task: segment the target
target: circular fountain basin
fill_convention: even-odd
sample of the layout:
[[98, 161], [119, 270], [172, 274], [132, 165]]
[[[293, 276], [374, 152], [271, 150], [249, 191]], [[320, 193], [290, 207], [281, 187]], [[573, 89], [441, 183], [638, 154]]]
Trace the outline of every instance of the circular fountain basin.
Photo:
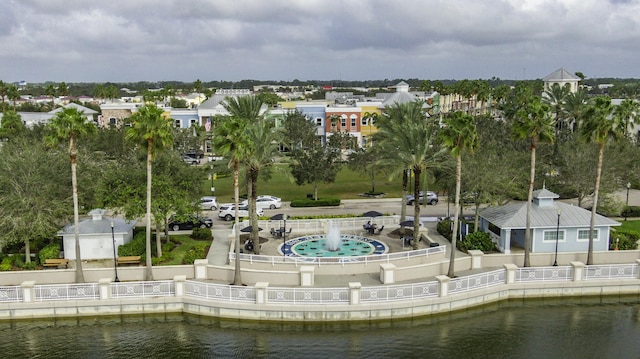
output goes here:
[[326, 235], [311, 235], [292, 239], [286, 242], [280, 247], [280, 251], [284, 256], [301, 257], [352, 257], [382, 254], [388, 252], [388, 247], [382, 242], [369, 238], [352, 235], [340, 235], [340, 240], [337, 250], [329, 250]]

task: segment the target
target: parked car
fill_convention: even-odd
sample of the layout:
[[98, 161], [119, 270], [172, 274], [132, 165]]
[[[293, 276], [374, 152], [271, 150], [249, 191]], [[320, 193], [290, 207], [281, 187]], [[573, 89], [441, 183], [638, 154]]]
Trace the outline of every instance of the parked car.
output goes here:
[[[435, 192], [431, 191], [427, 191], [426, 202], [427, 204], [432, 205], [436, 205], [438, 202], [438, 196]], [[415, 201], [414, 195], [413, 194], [407, 196], [407, 204], [409, 205], [413, 205]], [[425, 200], [424, 191], [420, 191], [419, 199], [419, 203], [422, 204], [426, 201]]]
[[[227, 221], [235, 220], [235, 204], [231, 203], [229, 204], [224, 204], [220, 205], [220, 209], [218, 217]], [[249, 210], [247, 205], [240, 204], [238, 208], [238, 214], [240, 218], [249, 217]], [[257, 208], [257, 212], [258, 216], [262, 216], [264, 214], [262, 208]]]
[[179, 220], [172, 217], [169, 222], [168, 228], [174, 231], [183, 230], [187, 230], [195, 228], [211, 228], [213, 224], [212, 218], [197, 216], [193, 216], [183, 220]]
[[215, 196], [202, 196], [200, 200], [200, 208], [204, 210], [215, 210], [218, 208], [218, 204], [217, 199]]
[[200, 150], [191, 150], [186, 152], [182, 155], [194, 158], [198, 160], [203, 158], [204, 157], [204, 153]]
[[[281, 198], [273, 196], [267, 195], [261, 195], [256, 198], [256, 208], [263, 209], [261, 210], [268, 209], [276, 209], [281, 207]], [[241, 204], [248, 207], [248, 200], [244, 200]]]
[[195, 165], [199, 164], [199, 160], [195, 158], [188, 156], [184, 155], [182, 159], [183, 159], [184, 162], [188, 164]]

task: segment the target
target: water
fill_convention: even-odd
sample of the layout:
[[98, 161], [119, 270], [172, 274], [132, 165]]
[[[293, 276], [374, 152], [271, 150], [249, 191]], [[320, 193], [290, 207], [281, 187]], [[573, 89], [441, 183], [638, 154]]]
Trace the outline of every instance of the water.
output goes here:
[[[352, 235], [343, 235], [338, 233], [338, 245], [330, 242], [336, 239], [330, 239], [324, 235], [312, 235], [294, 238], [284, 243], [280, 248], [280, 253], [284, 252], [286, 256], [301, 257], [348, 257], [374, 255], [378, 255], [387, 253], [389, 247], [384, 243], [374, 239]], [[328, 248], [337, 248], [335, 251]]]
[[341, 243], [340, 229], [333, 221], [329, 221], [329, 226], [328, 231], [326, 236], [326, 240], [325, 244], [328, 251], [338, 251]]
[[0, 322], [0, 352], [4, 358], [234, 358], [515, 358], [640, 358], [640, 298], [609, 298], [510, 301], [461, 312], [418, 319], [364, 323], [310, 324], [240, 322], [178, 314], [125, 317], [106, 317], [75, 319]]

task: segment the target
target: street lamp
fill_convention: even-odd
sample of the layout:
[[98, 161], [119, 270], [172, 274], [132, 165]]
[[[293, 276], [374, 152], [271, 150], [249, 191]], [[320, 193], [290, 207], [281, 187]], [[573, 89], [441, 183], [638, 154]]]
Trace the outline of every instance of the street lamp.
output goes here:
[[629, 191], [631, 186], [630, 182], [627, 182], [626, 187], [626, 207], [624, 211], [623, 210], [624, 215], [624, 219], [626, 222], [627, 218], [627, 213], [629, 205]]
[[116, 247], [116, 243], [114, 233], [114, 224], [113, 219], [110, 223], [112, 236], [113, 248], [114, 265], [115, 275], [115, 282], [120, 282], [119, 277], [118, 279], [117, 266]]
[[555, 257], [554, 261], [553, 266], [557, 266], [558, 249], [559, 233], [559, 229], [561, 212], [560, 209], [558, 209], [557, 214], [557, 221], [556, 236], [555, 253]]
[[214, 181], [216, 177], [216, 173], [213, 172], [214, 165], [210, 165], [210, 176], [209, 174], [211, 181], [211, 190], [212, 194], [214, 193], [215, 189], [214, 185]]
[[283, 254], [284, 252], [284, 246], [286, 242], [286, 226], [287, 214], [283, 214], [283, 222], [284, 220], [283, 227], [283, 234], [282, 232], [283, 240]]

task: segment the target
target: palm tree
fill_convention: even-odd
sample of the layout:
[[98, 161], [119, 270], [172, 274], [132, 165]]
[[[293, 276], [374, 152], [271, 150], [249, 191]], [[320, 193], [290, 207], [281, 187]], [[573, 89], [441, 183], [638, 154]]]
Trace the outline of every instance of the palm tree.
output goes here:
[[[388, 155], [381, 159], [381, 165], [397, 169], [395, 173], [409, 169], [413, 171], [415, 180], [414, 193], [414, 239], [412, 246], [417, 250], [419, 228], [420, 208], [419, 196], [421, 175], [424, 170], [437, 167], [441, 161], [443, 153], [436, 144], [436, 131], [438, 127], [435, 121], [428, 117], [424, 111], [422, 101], [401, 103], [397, 103], [387, 108], [378, 122], [379, 131], [375, 134], [378, 145], [384, 149], [380, 152]], [[404, 192], [403, 198], [407, 197]], [[403, 206], [407, 203], [403, 201]]]
[[553, 122], [549, 114], [549, 107], [541, 101], [539, 97], [533, 97], [522, 107], [516, 112], [513, 128], [514, 133], [517, 138], [530, 140], [530, 150], [531, 154], [530, 165], [530, 177], [528, 189], [525, 240], [525, 244], [524, 267], [530, 267], [530, 246], [531, 248], [530, 218], [534, 184], [535, 178], [536, 154], [536, 149], [539, 141], [554, 141], [554, 133]]
[[631, 99], [624, 99], [619, 105], [615, 107], [613, 115], [616, 119], [619, 124], [624, 128], [625, 132], [625, 137], [632, 138], [632, 132], [627, 130], [633, 129], [633, 125], [637, 124], [640, 120], [640, 105], [635, 101]]
[[[543, 103], [547, 104], [552, 110], [554, 114], [555, 126], [555, 137], [559, 139], [561, 132], [565, 129], [564, 112], [564, 108], [567, 98], [570, 93], [570, 89], [568, 85], [562, 86], [556, 83], [554, 83], [551, 88], [544, 91], [542, 98]], [[557, 154], [558, 148], [558, 141], [555, 141], [554, 149], [554, 153]]]
[[66, 108], [58, 113], [51, 121], [49, 126], [53, 132], [46, 140], [52, 144], [64, 141], [69, 141], [69, 152], [71, 163], [72, 190], [74, 213], [74, 231], [75, 247], [76, 265], [75, 280], [79, 283], [84, 282], [84, 277], [82, 269], [82, 264], [79, 237], [79, 212], [76, 169], [77, 163], [77, 142], [78, 138], [92, 133], [96, 130], [95, 125], [84, 116], [82, 112], [78, 112], [76, 108]]
[[454, 278], [455, 259], [456, 245], [460, 207], [461, 176], [462, 160], [462, 152], [474, 152], [478, 144], [478, 137], [473, 116], [458, 111], [450, 114], [444, 121], [444, 127], [441, 133], [441, 137], [444, 145], [456, 159], [456, 179], [455, 204], [453, 228], [451, 242], [451, 249], [448, 276]]
[[153, 276], [151, 256], [151, 198], [152, 176], [152, 163], [157, 152], [171, 145], [173, 138], [172, 119], [168, 117], [163, 116], [163, 110], [153, 105], [145, 105], [132, 115], [132, 127], [127, 128], [126, 139], [145, 144], [147, 147], [147, 161], [146, 165], [147, 173], [146, 206], [146, 257], [145, 280], [153, 280]]
[[595, 218], [597, 209], [602, 166], [605, 146], [609, 139], [617, 140], [624, 137], [628, 129], [633, 124], [628, 119], [626, 109], [620, 110], [616, 113], [609, 97], [603, 96], [599, 96], [592, 100], [585, 112], [581, 132], [582, 138], [589, 142], [594, 142], [599, 146], [598, 160], [596, 170], [596, 176], [590, 225], [587, 265], [593, 264], [593, 246]]
[[578, 122], [582, 119], [584, 110], [586, 109], [586, 105], [588, 101], [588, 95], [585, 89], [581, 89], [574, 93], [569, 93], [565, 98], [563, 111], [566, 117], [567, 124], [571, 127], [571, 131], [575, 131], [579, 126]]
[[1, 80], [0, 81], [0, 96], [1, 106], [1, 110], [4, 114], [5, 108], [5, 98], [8, 92], [8, 85], [6, 84]]
[[57, 92], [56, 88], [54, 84], [51, 83], [47, 85], [45, 89], [45, 94], [51, 97], [51, 110], [55, 109], [54, 98], [55, 97]]

